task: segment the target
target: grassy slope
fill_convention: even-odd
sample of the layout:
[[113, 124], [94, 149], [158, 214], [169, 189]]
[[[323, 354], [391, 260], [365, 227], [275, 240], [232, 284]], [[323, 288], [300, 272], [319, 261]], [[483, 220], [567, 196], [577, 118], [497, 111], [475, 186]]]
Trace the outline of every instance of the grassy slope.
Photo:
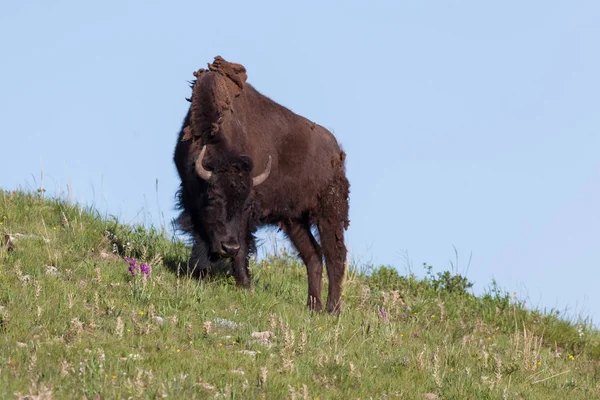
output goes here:
[[[417, 398], [429, 392], [448, 399], [525, 398], [545, 399], [558, 398], [581, 399], [600, 398], [598, 376], [599, 335], [597, 330], [564, 322], [555, 316], [529, 312], [507, 294], [495, 289], [479, 299], [465, 291], [466, 281], [450, 274], [430, 275], [424, 280], [399, 276], [393, 269], [381, 268], [368, 276], [352, 270], [345, 285], [343, 312], [339, 318], [308, 312], [304, 307], [307, 282], [303, 265], [285, 253], [252, 267], [253, 291], [238, 290], [227, 276], [203, 283], [174, 272], [172, 266], [185, 260], [187, 248], [152, 230], [130, 229], [58, 200], [44, 200], [38, 195], [0, 191], [0, 233], [15, 236], [14, 252], [0, 244], [0, 398], [11, 398], [18, 394], [45, 394], [60, 398], [129, 398], [203, 398], [217, 396], [248, 398]], [[149, 279], [129, 276], [123, 255], [132, 255], [149, 263], [153, 269]], [[252, 332], [270, 331], [275, 335], [267, 340], [252, 338]]]

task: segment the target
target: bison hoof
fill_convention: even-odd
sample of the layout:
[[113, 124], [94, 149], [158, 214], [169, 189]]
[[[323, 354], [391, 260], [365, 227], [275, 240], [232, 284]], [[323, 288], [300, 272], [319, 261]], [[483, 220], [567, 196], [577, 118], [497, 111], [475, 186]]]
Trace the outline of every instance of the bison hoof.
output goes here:
[[251, 282], [248, 276], [243, 278], [236, 278], [236, 285], [238, 288], [249, 289], [251, 288]]
[[327, 312], [334, 315], [339, 315], [341, 310], [341, 304], [338, 302], [334, 303], [330, 303], [328, 302], [326, 309]]
[[309, 310], [318, 312], [322, 311], [322, 304], [320, 300], [320, 299], [313, 297], [309, 297], [308, 301], [307, 302], [307, 306], [309, 309]]

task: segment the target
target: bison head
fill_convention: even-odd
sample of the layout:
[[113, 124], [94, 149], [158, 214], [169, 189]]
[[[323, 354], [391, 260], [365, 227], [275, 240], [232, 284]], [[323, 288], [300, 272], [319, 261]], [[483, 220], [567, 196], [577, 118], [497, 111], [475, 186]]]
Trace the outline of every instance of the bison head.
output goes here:
[[253, 203], [251, 193], [252, 187], [260, 184], [266, 180], [270, 173], [271, 167], [271, 155], [264, 171], [256, 177], [251, 176], [253, 165], [252, 160], [246, 156], [234, 156], [230, 154], [225, 155], [211, 164], [207, 164], [208, 171], [203, 164], [206, 147], [204, 145], [196, 162], [196, 174], [208, 184], [204, 199], [201, 218], [205, 231], [208, 235], [211, 258], [220, 257], [231, 257], [238, 253], [241, 245], [246, 239], [248, 224]]

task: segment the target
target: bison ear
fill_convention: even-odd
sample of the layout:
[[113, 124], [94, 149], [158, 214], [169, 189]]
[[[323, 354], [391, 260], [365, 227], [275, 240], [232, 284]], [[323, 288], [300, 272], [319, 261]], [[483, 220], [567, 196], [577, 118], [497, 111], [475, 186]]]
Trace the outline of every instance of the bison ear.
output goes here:
[[242, 171], [244, 172], [248, 172], [252, 171], [253, 167], [253, 163], [251, 158], [245, 155], [241, 155], [243, 156], [240, 156], [240, 166]]

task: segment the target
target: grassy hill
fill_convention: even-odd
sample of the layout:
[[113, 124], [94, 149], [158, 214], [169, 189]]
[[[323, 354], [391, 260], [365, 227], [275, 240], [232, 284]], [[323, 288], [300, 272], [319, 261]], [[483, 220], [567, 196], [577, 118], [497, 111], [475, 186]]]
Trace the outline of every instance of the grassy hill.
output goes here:
[[[449, 272], [429, 273], [425, 279], [399, 275], [394, 269], [383, 267], [371, 271], [351, 267], [344, 287], [344, 309], [339, 317], [309, 312], [305, 307], [307, 285], [304, 264], [284, 252], [252, 265], [253, 290], [236, 290], [233, 278], [222, 275], [205, 282], [186, 276], [185, 261], [189, 248], [156, 230], [125, 226], [58, 199], [44, 199], [42, 195], [0, 190], [0, 398], [140, 398], [223, 398], [367, 399], [371, 398], [510, 399], [600, 399], [599, 373], [600, 335], [592, 326], [568, 322], [556, 316], [527, 310], [522, 303], [493, 285], [485, 295], [477, 298], [469, 292], [470, 283], [463, 277]], [[148, 276], [136, 269], [133, 277], [123, 257], [134, 257], [152, 268]]]

